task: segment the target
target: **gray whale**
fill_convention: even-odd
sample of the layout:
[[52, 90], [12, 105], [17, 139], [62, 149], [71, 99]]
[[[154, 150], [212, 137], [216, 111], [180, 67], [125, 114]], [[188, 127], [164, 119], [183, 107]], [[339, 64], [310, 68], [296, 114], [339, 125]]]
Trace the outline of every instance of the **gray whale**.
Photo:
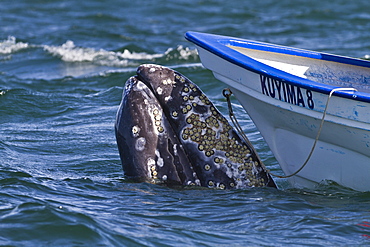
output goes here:
[[125, 176], [141, 181], [171, 185], [198, 186], [226, 189], [240, 189], [254, 187], [276, 187], [276, 185], [268, 172], [264, 167], [253, 147], [247, 145], [202, 91], [191, 81], [179, 73], [169, 68], [157, 65], [140, 65], [137, 70], [137, 75], [130, 78], [126, 82], [121, 103], [116, 116], [115, 131], [118, 148]]

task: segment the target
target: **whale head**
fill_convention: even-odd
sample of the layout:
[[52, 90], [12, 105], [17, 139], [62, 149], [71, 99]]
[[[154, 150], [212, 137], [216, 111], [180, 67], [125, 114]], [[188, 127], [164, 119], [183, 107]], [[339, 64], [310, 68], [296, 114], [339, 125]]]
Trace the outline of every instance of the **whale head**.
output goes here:
[[130, 78], [126, 83], [121, 103], [117, 114], [115, 126], [116, 137], [123, 169], [126, 176], [142, 181], [181, 185], [192, 185], [225, 189], [257, 187], [277, 187], [262, 163], [253, 147], [243, 140], [198, 86], [181, 74], [169, 68], [157, 65], [141, 65], [137, 70], [137, 75]]

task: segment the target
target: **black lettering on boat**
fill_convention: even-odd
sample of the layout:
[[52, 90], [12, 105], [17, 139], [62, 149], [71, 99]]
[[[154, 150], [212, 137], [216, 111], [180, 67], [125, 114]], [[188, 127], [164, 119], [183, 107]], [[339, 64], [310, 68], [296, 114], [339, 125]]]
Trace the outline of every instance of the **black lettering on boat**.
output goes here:
[[310, 109], [314, 109], [314, 102], [312, 98], [312, 91], [307, 89], [306, 92], [307, 98], [307, 102], [308, 106]]
[[294, 85], [285, 84], [286, 90], [286, 95], [285, 102], [291, 103], [292, 104], [296, 104], [295, 89]]
[[300, 88], [298, 86], [297, 88], [297, 104], [298, 106], [302, 105], [302, 107], [305, 107], [305, 105], [302, 93]]
[[279, 100], [282, 100], [281, 90], [282, 84], [282, 82], [277, 80], [274, 80], [277, 90], [279, 96]]
[[[307, 107], [314, 110], [314, 104], [312, 91], [308, 89], [304, 89], [300, 88], [300, 87], [286, 83], [282, 80], [271, 78], [260, 74], [261, 89], [261, 93], [272, 98], [276, 98], [282, 101], [299, 106], [303, 107]], [[306, 93], [302, 93], [303, 89]]]
[[275, 82], [274, 84], [275, 79], [271, 79], [269, 80], [270, 82], [269, 84], [268, 82], [268, 86], [270, 97], [275, 98]]
[[266, 85], [266, 80], [269, 80], [269, 78], [262, 75], [260, 75], [261, 87], [263, 95], [264, 94], [268, 96], [269, 96]]

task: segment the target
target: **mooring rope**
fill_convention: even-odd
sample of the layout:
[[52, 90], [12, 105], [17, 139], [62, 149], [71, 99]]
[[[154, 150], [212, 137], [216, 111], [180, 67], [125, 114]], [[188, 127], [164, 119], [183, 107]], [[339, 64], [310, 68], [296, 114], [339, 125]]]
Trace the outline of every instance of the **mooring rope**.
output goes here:
[[225, 88], [223, 91], [223, 96], [226, 98], [228, 106], [229, 114], [229, 116], [232, 122], [238, 133], [242, 138], [247, 145], [253, 150], [259, 161], [260, 160], [261, 161], [261, 165], [265, 170], [269, 172], [269, 171], [265, 166], [259, 156], [257, 152], [255, 151], [253, 146], [244, 132], [241, 127], [233, 111], [231, 102], [230, 98], [232, 94], [232, 92], [229, 88]]
[[[283, 176], [272, 173], [270, 170], [265, 168], [270, 174], [276, 177], [281, 178], [288, 178], [293, 176], [297, 174], [306, 166], [310, 159], [315, 149], [317, 143], [319, 139], [323, 126], [327, 112], [329, 102], [334, 92], [339, 91], [357, 91], [357, 89], [353, 88], [335, 88], [330, 91], [323, 114], [319, 128], [313, 145], [309, 154], [307, 158], [303, 164], [298, 170], [293, 173], [292, 174]], [[237, 120], [233, 112], [230, 97], [232, 95], [232, 91], [228, 88], [227, 88], [223, 90], [223, 94], [227, 101], [229, 110], [229, 116], [238, 132], [246, 143], [252, 147], [253, 147], [251, 143], [245, 134]], [[265, 167], [264, 163], [262, 165]], [[256, 154], [258, 157], [257, 153]]]

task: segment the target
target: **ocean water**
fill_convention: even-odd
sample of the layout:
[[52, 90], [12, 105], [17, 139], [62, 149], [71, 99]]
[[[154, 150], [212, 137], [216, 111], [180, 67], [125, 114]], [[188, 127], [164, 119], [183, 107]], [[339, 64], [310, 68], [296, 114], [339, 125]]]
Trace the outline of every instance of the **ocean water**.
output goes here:
[[[0, 246], [287, 246], [370, 246], [370, 193], [353, 191], [326, 180], [314, 188], [294, 188], [284, 179], [275, 179], [280, 189], [260, 188], [245, 190], [177, 189], [144, 183], [134, 183], [125, 179], [121, 166], [114, 134], [114, 122], [125, 81], [134, 74], [137, 66], [143, 63], [156, 63], [174, 68], [199, 85], [220, 110], [226, 115], [226, 104], [221, 93], [224, 87], [201, 64], [194, 46], [183, 38], [184, 32], [191, 30], [239, 37], [360, 58], [370, 58], [370, 17], [368, 0], [345, 1], [267, 0], [226, 1], [216, 0], [139, 1], [111, 0], [60, 1], [54, 0], [1, 0], [0, 8]], [[278, 164], [253, 123], [234, 98], [234, 109], [245, 131], [268, 168], [278, 174], [282, 174]]]

